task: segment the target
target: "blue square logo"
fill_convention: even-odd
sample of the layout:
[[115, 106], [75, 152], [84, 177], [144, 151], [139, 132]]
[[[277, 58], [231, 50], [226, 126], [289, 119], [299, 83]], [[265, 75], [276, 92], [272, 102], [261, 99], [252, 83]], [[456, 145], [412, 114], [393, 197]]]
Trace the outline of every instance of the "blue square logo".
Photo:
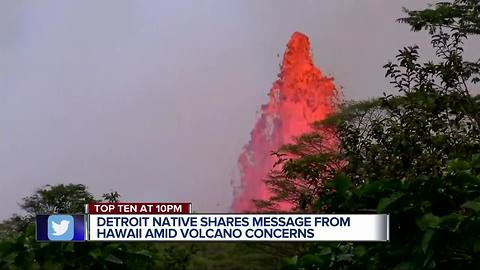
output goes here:
[[71, 241], [74, 237], [74, 220], [73, 216], [69, 215], [50, 215], [48, 218], [48, 226], [47, 224], [48, 232], [48, 239], [54, 241]]

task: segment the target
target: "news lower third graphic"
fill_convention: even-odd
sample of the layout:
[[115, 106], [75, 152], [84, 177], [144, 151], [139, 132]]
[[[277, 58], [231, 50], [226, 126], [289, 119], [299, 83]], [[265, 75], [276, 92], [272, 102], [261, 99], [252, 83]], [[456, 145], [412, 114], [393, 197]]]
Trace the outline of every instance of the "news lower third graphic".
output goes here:
[[77, 215], [36, 215], [36, 237], [37, 241], [85, 241], [86, 228], [85, 223], [85, 216], [76, 214]]
[[193, 214], [191, 203], [92, 203], [85, 206], [86, 215], [70, 215], [66, 214], [46, 215], [37, 215], [36, 220], [37, 237], [38, 241], [154, 241], [164, 242], [199, 241], [283, 241], [371, 241], [384, 242], [389, 241], [389, 215], [385, 214], [273, 214]]

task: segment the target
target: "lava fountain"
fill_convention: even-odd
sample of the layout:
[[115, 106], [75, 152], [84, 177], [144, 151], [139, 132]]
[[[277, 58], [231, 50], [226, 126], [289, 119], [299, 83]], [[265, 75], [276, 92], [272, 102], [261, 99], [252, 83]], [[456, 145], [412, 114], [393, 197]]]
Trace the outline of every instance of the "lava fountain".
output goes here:
[[[287, 48], [284, 54], [280, 72], [269, 93], [269, 102], [261, 106], [260, 115], [251, 134], [250, 142], [244, 148], [238, 159], [239, 179], [234, 179], [234, 198], [231, 210], [235, 212], [255, 211], [255, 206], [252, 200], [267, 199], [272, 195], [264, 181], [276, 162], [276, 158], [270, 154], [277, 150], [283, 145], [292, 142], [293, 138], [311, 130], [311, 123], [323, 119], [334, 110], [334, 99], [337, 94], [333, 79], [325, 77], [319, 69], [313, 64], [309, 40], [307, 36], [296, 31], [287, 44]], [[288, 210], [289, 206], [282, 205], [283, 210]]]

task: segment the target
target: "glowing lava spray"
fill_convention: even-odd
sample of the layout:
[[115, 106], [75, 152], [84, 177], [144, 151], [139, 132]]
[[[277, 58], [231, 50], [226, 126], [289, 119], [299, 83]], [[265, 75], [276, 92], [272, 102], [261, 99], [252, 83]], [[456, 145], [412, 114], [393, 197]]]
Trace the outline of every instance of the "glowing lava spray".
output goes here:
[[276, 162], [276, 158], [271, 155], [272, 151], [276, 151], [283, 145], [292, 142], [293, 137], [298, 136], [311, 130], [311, 123], [323, 119], [334, 110], [333, 101], [337, 93], [333, 80], [324, 76], [319, 69], [314, 66], [312, 59], [309, 40], [307, 36], [301, 33], [295, 32], [288, 43], [282, 62], [278, 80], [274, 83], [269, 93], [269, 102], [261, 107], [260, 116], [251, 134], [251, 140], [243, 149], [238, 161], [239, 177], [236, 182], [232, 211], [237, 212], [254, 211], [255, 207], [252, 201], [254, 199], [266, 199], [272, 196], [264, 181]]

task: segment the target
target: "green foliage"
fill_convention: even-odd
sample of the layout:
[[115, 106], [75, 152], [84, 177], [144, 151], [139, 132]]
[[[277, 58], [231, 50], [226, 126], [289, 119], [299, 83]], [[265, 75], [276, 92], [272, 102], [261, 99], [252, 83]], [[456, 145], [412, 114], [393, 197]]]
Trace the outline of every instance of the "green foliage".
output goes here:
[[448, 161], [457, 158], [465, 159], [480, 151], [480, 112], [479, 97], [472, 96], [470, 92], [479, 74], [479, 70], [463, 58], [463, 40], [467, 37], [466, 33], [457, 30], [445, 31], [444, 27], [439, 27], [432, 30], [432, 46], [437, 50], [435, 59], [425, 62], [420, 62], [419, 47], [413, 46], [400, 49], [395, 61], [385, 65], [386, 76], [400, 95], [387, 95], [375, 100], [346, 104], [336, 114], [325, 120], [314, 125], [314, 132], [297, 137], [295, 142], [280, 149], [276, 154], [279, 158], [276, 168], [266, 182], [275, 195], [269, 200], [257, 204], [267, 208], [273, 208], [283, 200], [294, 204], [297, 210], [306, 211], [316, 211], [312, 204], [325, 192], [324, 185], [334, 178], [341, 172], [349, 176], [353, 185], [360, 185], [366, 181], [389, 180], [403, 180], [421, 175], [440, 176], [446, 171]]
[[[84, 185], [70, 185], [47, 186], [38, 190], [33, 194], [25, 198], [22, 205], [26, 208], [28, 214], [24, 216], [16, 215], [0, 224], [0, 229], [2, 236], [0, 243], [0, 269], [169, 269], [176, 270], [199, 269], [266, 269], [279, 268], [283, 261], [283, 257], [292, 256], [298, 248], [294, 249], [292, 244], [259, 244], [237, 243], [109, 243], [84, 242], [78, 243], [36, 242], [35, 237], [35, 227], [32, 219], [36, 213], [46, 213], [47, 209], [60, 213], [83, 212], [85, 202], [96, 201]], [[114, 202], [119, 202], [120, 195], [116, 192], [104, 193], [101, 201]], [[59, 199], [54, 198], [59, 195]]]
[[3, 269], [155, 269], [155, 263], [161, 259], [156, 257], [156, 250], [147, 244], [119, 243], [92, 243], [94, 242], [71, 243], [35, 242], [35, 226], [32, 224], [18, 237], [0, 242], [0, 268]]
[[302, 250], [303, 244], [281, 243], [200, 243], [195, 245], [197, 248], [197, 253], [193, 256], [187, 269], [211, 269], [234, 270], [256, 270], [279, 269], [283, 263], [285, 257], [289, 257], [294, 255], [297, 250]]
[[[97, 243], [93, 242], [71, 243], [39, 242], [35, 241], [35, 228], [33, 221], [35, 214], [68, 213], [83, 213], [85, 203], [97, 201], [84, 185], [62, 184], [54, 186], [49, 186], [36, 190], [34, 194], [23, 199], [22, 207], [28, 214], [24, 216], [16, 215], [0, 224], [1, 237], [0, 248], [0, 269], [187, 269], [190, 258], [194, 253], [192, 249], [185, 249], [190, 245], [183, 245], [179, 247], [171, 245], [155, 245], [143, 243]], [[117, 191], [103, 194], [103, 201], [112, 202], [118, 202], [120, 197]]]
[[[0, 269], [125, 269], [154, 269], [156, 265], [160, 265], [164, 261], [158, 255], [155, 248], [150, 245], [144, 244], [108, 243], [95, 243], [91, 242], [75, 243], [36, 242], [35, 237], [35, 227], [33, 223], [34, 215], [39, 214], [64, 213], [83, 213], [85, 203], [97, 201], [84, 185], [78, 184], [71, 184], [65, 185], [61, 184], [54, 186], [48, 185], [35, 191], [35, 193], [23, 199], [21, 206], [28, 214], [24, 216], [15, 215], [1, 224], [2, 240], [0, 244]], [[117, 201], [120, 196], [117, 192], [112, 192], [103, 196], [105, 200], [112, 202]]]
[[337, 269], [432, 269], [436, 268], [473, 269], [480, 261], [480, 237], [477, 233], [480, 229], [480, 169], [476, 163], [477, 155], [470, 161], [455, 160], [444, 176], [421, 176], [403, 181], [394, 180], [370, 182], [354, 187], [345, 176], [340, 176], [332, 180], [323, 196], [317, 202], [317, 206], [323, 213], [350, 213], [373, 212], [390, 214], [390, 230], [391, 241], [386, 243], [365, 244], [367, 243], [316, 244], [311, 246], [309, 251], [290, 264], [298, 268], [311, 269], [330, 267]]
[[18, 236], [18, 234], [26, 229], [27, 227], [32, 221], [31, 219], [24, 216], [21, 216], [17, 214], [12, 215], [9, 219], [5, 220], [0, 223], [0, 240], [5, 239], [6, 239]]
[[463, 42], [468, 36], [480, 33], [480, 6], [478, 0], [458, 0], [448, 3], [441, 3], [422, 11], [407, 11], [408, 18], [400, 19], [416, 30], [427, 29], [431, 36], [431, 44], [436, 53], [435, 58], [422, 63], [418, 46], [405, 47], [399, 51], [395, 62], [385, 64], [386, 76], [399, 95], [387, 95], [375, 100], [346, 104], [332, 117], [314, 125], [312, 133], [298, 137], [293, 144], [285, 146], [276, 153], [280, 160], [267, 183], [275, 195], [269, 200], [258, 205], [273, 208], [284, 200], [292, 203], [297, 211], [324, 213], [389, 213], [391, 218], [391, 242], [378, 244], [348, 243], [312, 244], [308, 252], [298, 252], [287, 261], [286, 269], [321, 269], [329, 267], [336, 269], [428, 269], [439, 268], [472, 269], [479, 261], [480, 242], [478, 237], [480, 202], [479, 175], [480, 155], [480, 97], [470, 95], [479, 80], [480, 68], [478, 60], [466, 60], [463, 56]]
[[121, 197], [119, 193], [115, 191], [116, 192], [105, 193], [102, 195], [103, 201], [110, 203], [118, 203], [120, 198]]
[[[445, 45], [450, 33], [456, 42], [463, 43], [462, 39], [469, 35], [476, 35], [480, 34], [480, 0], [456, 0], [449, 2], [440, 2], [426, 9], [417, 11], [405, 10], [409, 17], [399, 19], [398, 21], [404, 23], [408, 23], [413, 31], [428, 30], [433, 37], [432, 43], [437, 50], [437, 54], [446, 52], [441, 50], [439, 45]], [[464, 73], [478, 74], [480, 67], [480, 61], [478, 60], [472, 62], [468, 61], [463, 62], [456, 62], [457, 67], [463, 64], [463, 68], [459, 70]], [[480, 81], [480, 77], [476, 76], [471, 79], [476, 83]], [[463, 47], [456, 54], [463, 52]], [[452, 57], [458, 59], [458, 56], [454, 54]], [[450, 67], [446, 67], [447, 72]], [[446, 53], [444, 56], [449, 57]]]
[[436, 31], [441, 27], [470, 34], [480, 34], [480, 0], [455, 0], [450, 2], [440, 2], [426, 9], [418, 11], [413, 11], [406, 9], [405, 10], [409, 17], [405, 18], [399, 19], [400, 22], [407, 23], [411, 26], [413, 31], [419, 31], [423, 29], [428, 30], [432, 33]]
[[36, 214], [70, 213], [83, 213], [84, 211], [85, 204], [95, 201], [93, 196], [83, 184], [61, 184], [53, 186], [48, 185], [35, 191], [32, 195], [24, 198], [20, 204], [21, 208], [26, 211], [26, 215], [14, 215], [10, 218], [0, 223], [0, 239], [5, 239], [15, 237], [17, 237], [19, 233], [25, 231], [28, 225], [33, 223]]
[[23, 198], [23, 201], [20, 205], [28, 214], [33, 216], [37, 214], [68, 213], [84, 213], [85, 204], [95, 201], [93, 195], [89, 192], [87, 190], [86, 186], [81, 184], [69, 184], [67, 185], [61, 184], [53, 186], [48, 185], [35, 191], [33, 195]]

